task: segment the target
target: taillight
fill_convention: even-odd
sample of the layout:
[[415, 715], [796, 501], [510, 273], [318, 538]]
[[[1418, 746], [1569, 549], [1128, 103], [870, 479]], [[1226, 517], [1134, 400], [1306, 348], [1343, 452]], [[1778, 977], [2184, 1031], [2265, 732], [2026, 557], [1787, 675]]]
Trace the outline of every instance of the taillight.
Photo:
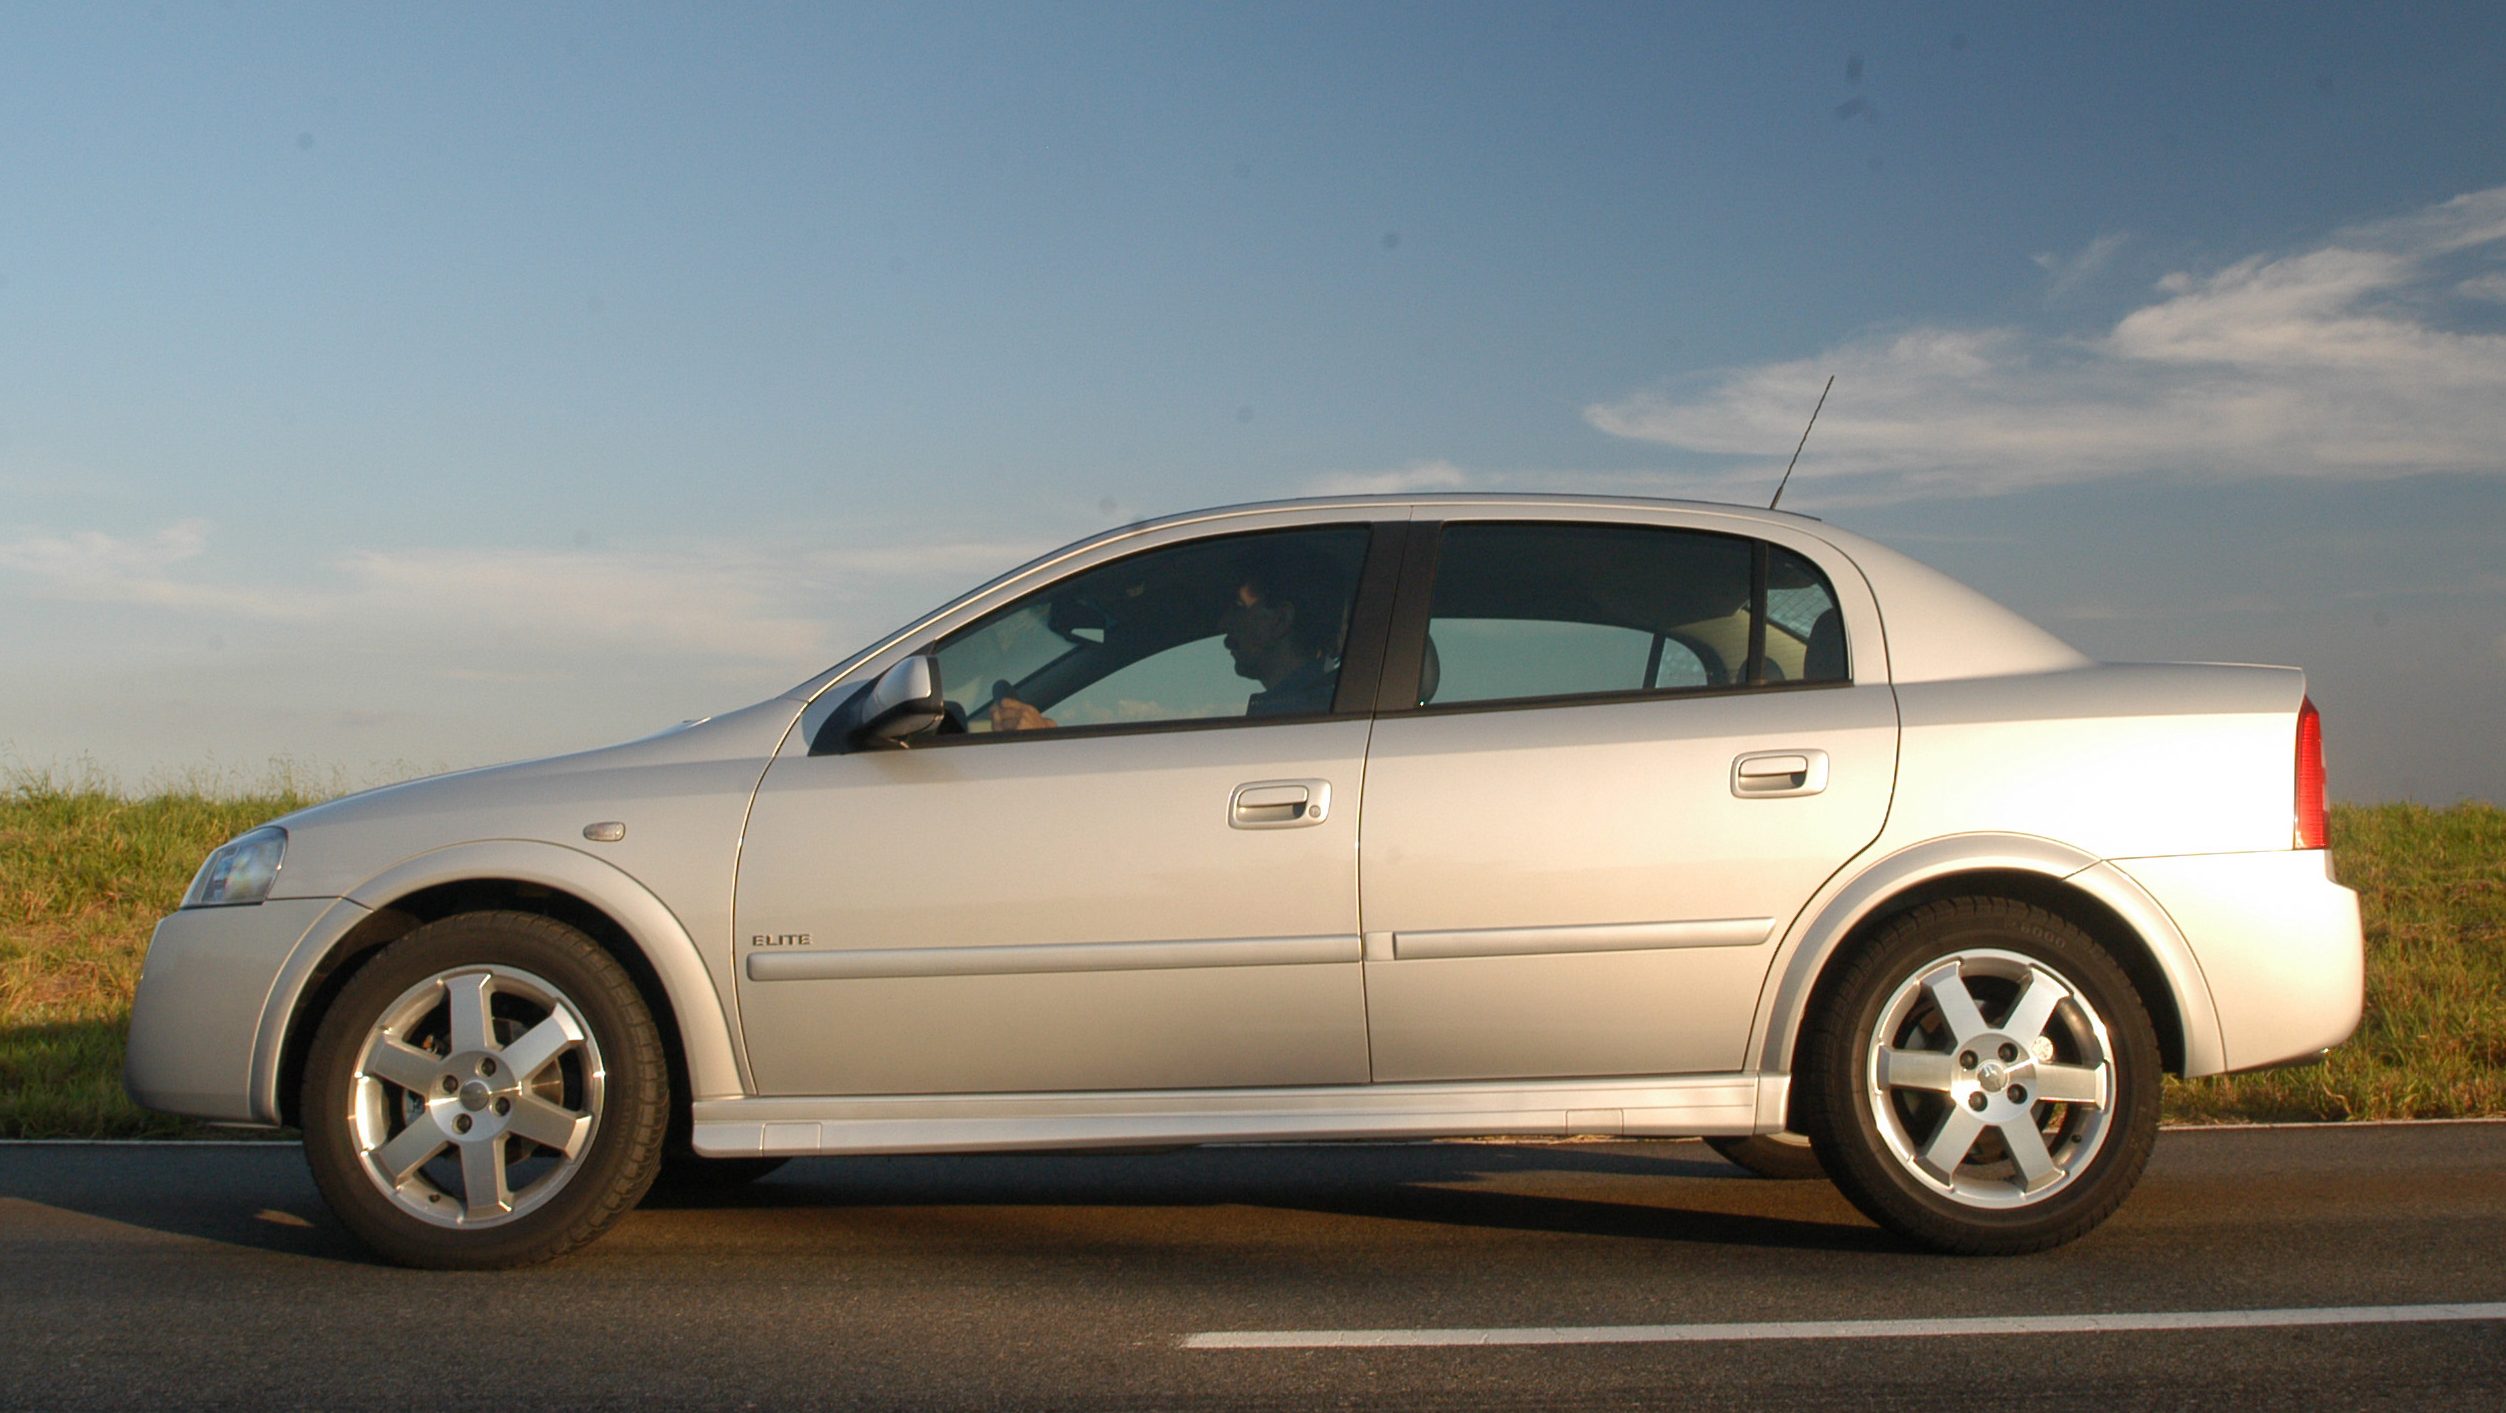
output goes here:
[[2300, 850], [2322, 849], [2328, 846], [2328, 819], [2320, 715], [2310, 698], [2302, 700], [2297, 722], [2296, 745], [2293, 847]]

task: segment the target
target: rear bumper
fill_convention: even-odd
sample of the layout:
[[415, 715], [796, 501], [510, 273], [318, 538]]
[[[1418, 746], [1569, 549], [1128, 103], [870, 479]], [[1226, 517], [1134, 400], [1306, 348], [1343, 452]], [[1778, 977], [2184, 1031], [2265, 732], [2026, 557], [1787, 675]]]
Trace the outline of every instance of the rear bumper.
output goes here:
[[136, 1103], [152, 1110], [221, 1122], [275, 1125], [279, 1115], [255, 1100], [256, 1060], [271, 994], [291, 953], [337, 899], [286, 899], [245, 906], [187, 909], [164, 918], [154, 932], [134, 1001], [124, 1072], [125, 1088]]
[[2223, 1073], [2307, 1059], [2349, 1038], [2359, 1024], [2363, 1003], [2363, 935], [2357, 893], [2333, 882], [2324, 850], [2115, 859], [2108, 864], [2134, 881], [2167, 912], [2194, 957], [2210, 992], [2220, 1034]]

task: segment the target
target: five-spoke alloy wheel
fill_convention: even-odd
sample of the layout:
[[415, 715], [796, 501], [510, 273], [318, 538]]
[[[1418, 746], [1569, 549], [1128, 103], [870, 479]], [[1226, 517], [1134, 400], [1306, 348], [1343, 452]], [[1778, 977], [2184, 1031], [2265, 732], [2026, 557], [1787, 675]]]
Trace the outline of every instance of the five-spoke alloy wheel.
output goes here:
[[2155, 1137], [2161, 1065], [2154, 1028], [2128, 977], [2107, 953], [2070, 922], [2021, 902], [1990, 898], [1937, 901], [1894, 920], [1824, 989], [1808, 1035], [1795, 1094], [1801, 1119], [1837, 1184], [1875, 1221], [1939, 1249], [1984, 1254], [2037, 1250], [2074, 1239], [2108, 1216], [2136, 1182]]
[[528, 914], [474, 912], [412, 930], [357, 973], [326, 1014], [308, 1057], [303, 1104], [308, 1159], [327, 1200], [356, 1233], [392, 1259], [422, 1266], [487, 1267], [546, 1259], [591, 1238], [642, 1197], [658, 1164], [668, 1085], [653, 1022], [631, 980], [615, 960], [572, 927]]

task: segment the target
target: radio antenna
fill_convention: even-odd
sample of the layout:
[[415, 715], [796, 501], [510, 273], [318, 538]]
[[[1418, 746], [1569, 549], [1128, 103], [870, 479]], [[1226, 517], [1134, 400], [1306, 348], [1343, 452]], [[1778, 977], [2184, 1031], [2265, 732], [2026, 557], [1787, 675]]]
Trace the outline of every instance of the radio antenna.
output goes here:
[[1775, 509], [1787, 484], [1816, 419], [1835, 380], [1832, 374], [1824, 386], [1800, 440], [1774, 495], [1771, 499], [1769, 509]]

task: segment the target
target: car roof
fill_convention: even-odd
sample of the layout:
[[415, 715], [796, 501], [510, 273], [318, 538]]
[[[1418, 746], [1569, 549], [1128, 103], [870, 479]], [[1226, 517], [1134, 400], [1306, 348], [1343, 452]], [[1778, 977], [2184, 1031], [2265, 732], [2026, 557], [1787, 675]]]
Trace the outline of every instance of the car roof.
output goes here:
[[1495, 506], [1562, 509], [1623, 508], [1706, 512], [1765, 523], [1806, 527], [1823, 524], [1817, 517], [1737, 503], [1636, 495], [1555, 492], [1423, 491], [1292, 497], [1224, 504], [1151, 517], [1086, 537], [1080, 544], [1114, 534], [1225, 516], [1294, 510], [1379, 508], [1392, 509]]

